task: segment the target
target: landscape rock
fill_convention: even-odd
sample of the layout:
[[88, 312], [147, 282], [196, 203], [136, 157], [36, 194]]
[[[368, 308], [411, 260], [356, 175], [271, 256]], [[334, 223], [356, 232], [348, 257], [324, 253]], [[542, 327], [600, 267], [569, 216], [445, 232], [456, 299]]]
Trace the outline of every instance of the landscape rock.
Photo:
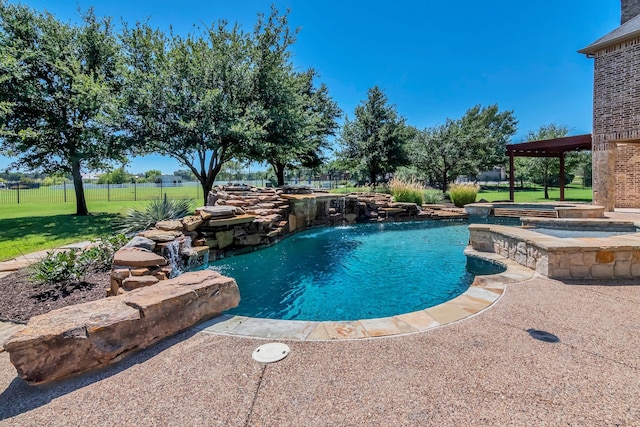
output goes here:
[[164, 220], [156, 223], [155, 226], [157, 229], [167, 231], [182, 231], [183, 229], [183, 225], [182, 221], [178, 220]]
[[32, 317], [25, 328], [15, 333], [5, 341], [4, 346], [20, 377], [31, 384], [39, 384], [58, 380], [117, 362], [132, 352], [146, 348], [165, 338], [238, 305], [239, 294], [236, 282], [213, 271], [204, 270], [184, 274], [175, 279], [163, 281], [153, 286], [141, 288], [118, 296], [66, 307], [41, 315]]
[[259, 244], [261, 240], [261, 236], [258, 234], [250, 234], [252, 235], [247, 235], [236, 238], [234, 242], [239, 245], [242, 246], [254, 246]]
[[230, 230], [226, 231], [222, 231], [218, 232], [215, 234], [218, 247], [218, 248], [223, 249], [226, 247], [230, 246], [233, 242], [234, 236], [234, 230]]
[[138, 234], [138, 236], [144, 237], [157, 242], [170, 242], [183, 234], [179, 231], [165, 230], [161, 230], [153, 229], [151, 230], [144, 231]]
[[159, 282], [159, 279], [153, 276], [146, 275], [144, 276], [135, 276], [129, 277], [124, 279], [122, 283], [122, 288], [126, 291], [131, 291], [143, 287], [154, 285]]
[[124, 247], [136, 247], [148, 250], [149, 251], [154, 251], [156, 244], [156, 242], [150, 239], [140, 236], [134, 236]]
[[122, 248], [114, 254], [113, 264], [118, 266], [139, 267], [145, 267], [166, 265], [167, 261], [165, 258], [152, 252], [150, 252], [137, 248]]
[[201, 216], [197, 215], [198, 216], [194, 215], [195, 216], [187, 216], [182, 219], [182, 223], [184, 227], [185, 230], [189, 232], [196, 230], [199, 226], [203, 224], [204, 221]]

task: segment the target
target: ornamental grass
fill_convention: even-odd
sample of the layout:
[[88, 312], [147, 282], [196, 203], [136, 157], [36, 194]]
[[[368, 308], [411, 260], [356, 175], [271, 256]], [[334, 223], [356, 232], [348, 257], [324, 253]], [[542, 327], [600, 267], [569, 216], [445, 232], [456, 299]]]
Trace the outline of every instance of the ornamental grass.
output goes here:
[[395, 202], [402, 202], [415, 203], [420, 206], [423, 202], [424, 190], [423, 186], [415, 182], [406, 182], [395, 178], [390, 181], [389, 182], [388, 186]]
[[475, 184], [453, 184], [449, 186], [448, 194], [451, 200], [456, 207], [462, 207], [467, 204], [476, 202], [475, 201], [478, 193], [480, 189], [479, 185]]

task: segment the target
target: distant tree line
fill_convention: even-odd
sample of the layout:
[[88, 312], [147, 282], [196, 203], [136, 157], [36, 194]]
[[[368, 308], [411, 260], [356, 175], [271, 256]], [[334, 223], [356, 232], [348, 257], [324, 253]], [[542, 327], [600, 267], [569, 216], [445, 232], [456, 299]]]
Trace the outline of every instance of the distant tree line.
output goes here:
[[[346, 119], [340, 135], [341, 150], [337, 154], [337, 159], [327, 166], [335, 170], [348, 169], [356, 176], [364, 177], [372, 185], [392, 175], [405, 180], [422, 182], [445, 192], [449, 183], [461, 176], [475, 177], [483, 171], [507, 164], [506, 147], [517, 130], [517, 121], [512, 111], [501, 111], [497, 105], [483, 106], [477, 105], [467, 110], [463, 116], [457, 119], [447, 119], [444, 123], [420, 130], [407, 124], [388, 101], [380, 88], [374, 87], [369, 90], [367, 99], [356, 106], [354, 120]], [[515, 165], [515, 176], [522, 184], [526, 181], [542, 185], [547, 199], [549, 186], [559, 185], [559, 158], [537, 158], [517, 157]], [[576, 174], [581, 174], [584, 185], [591, 185], [591, 152], [568, 152], [565, 159], [566, 182], [570, 183]], [[548, 124], [528, 133], [526, 140], [531, 141], [557, 138], [567, 136], [569, 128], [554, 124]]]

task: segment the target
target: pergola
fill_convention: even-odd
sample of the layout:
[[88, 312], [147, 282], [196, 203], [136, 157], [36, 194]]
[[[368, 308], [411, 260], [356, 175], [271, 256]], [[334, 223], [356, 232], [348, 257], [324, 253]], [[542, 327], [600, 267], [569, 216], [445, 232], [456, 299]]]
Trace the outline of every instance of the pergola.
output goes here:
[[585, 150], [591, 150], [592, 146], [592, 138], [590, 134], [535, 141], [507, 145], [506, 147], [509, 158], [510, 174], [509, 180], [510, 188], [510, 200], [514, 202], [514, 183], [515, 179], [514, 166], [514, 159], [516, 156], [525, 157], [556, 157], [560, 159], [560, 175], [559, 179], [560, 189], [560, 200], [564, 201], [565, 173], [565, 169], [564, 161], [566, 152]]

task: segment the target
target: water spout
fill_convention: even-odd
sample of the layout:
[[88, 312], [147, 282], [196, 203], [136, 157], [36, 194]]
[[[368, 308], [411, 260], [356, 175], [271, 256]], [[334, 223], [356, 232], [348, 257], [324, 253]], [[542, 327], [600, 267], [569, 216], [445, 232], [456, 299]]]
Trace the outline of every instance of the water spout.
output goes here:
[[183, 273], [181, 262], [180, 249], [180, 244], [177, 240], [173, 240], [165, 246], [166, 253], [166, 257], [168, 261], [169, 267], [171, 268], [169, 276], [170, 279], [178, 276]]

